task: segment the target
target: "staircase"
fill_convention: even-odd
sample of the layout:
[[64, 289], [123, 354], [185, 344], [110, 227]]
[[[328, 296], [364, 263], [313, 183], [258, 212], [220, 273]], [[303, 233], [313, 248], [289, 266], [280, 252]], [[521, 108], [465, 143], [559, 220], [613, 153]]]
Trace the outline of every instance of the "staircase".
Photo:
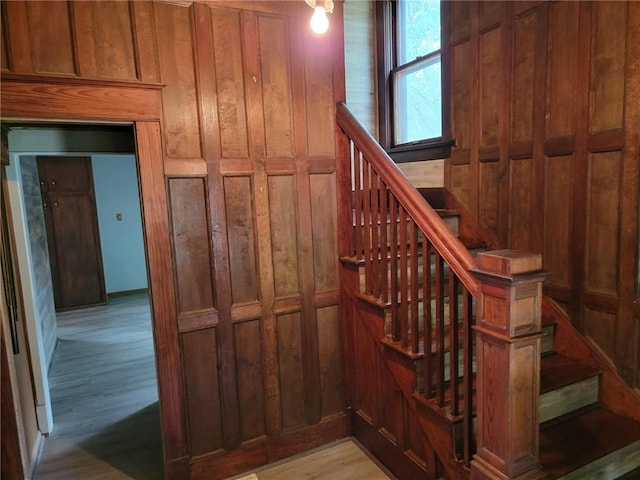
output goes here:
[[[415, 190], [341, 105], [337, 119], [345, 134], [344, 147], [351, 162], [339, 172], [344, 205], [351, 206], [341, 214], [341, 250], [346, 374], [355, 435], [400, 478], [488, 478], [623, 479], [640, 478], [640, 399], [584, 341], [564, 313], [553, 301], [535, 293], [543, 278], [538, 256], [482, 251], [500, 249], [496, 237], [478, 225], [450, 193], [442, 189]], [[489, 301], [479, 304], [490, 283], [502, 280], [482, 270], [497, 259], [510, 262], [518, 292], [534, 292], [521, 303], [542, 318], [530, 330], [506, 340], [505, 345], [524, 341], [539, 357], [493, 365], [487, 361], [501, 356], [476, 358], [480, 337], [485, 348], [496, 350], [476, 321], [481, 310], [487, 318]], [[515, 374], [516, 385], [508, 385], [506, 399], [500, 400], [500, 383], [487, 373], [504, 367], [520, 369], [536, 367], [531, 384], [519, 380], [527, 375]], [[483, 412], [491, 412], [491, 402], [504, 402], [517, 413], [518, 429], [497, 418], [477, 418], [478, 395], [482, 395]], [[499, 445], [493, 450], [505, 453], [504, 462], [486, 449], [486, 445]], [[537, 451], [516, 457], [522, 445]], [[502, 461], [505, 473], [490, 473]], [[535, 406], [534, 411], [527, 411], [520, 400]], [[483, 421], [483, 437], [478, 437], [478, 422]], [[527, 433], [527, 423], [540, 424]], [[525, 392], [540, 394], [532, 401]], [[490, 469], [480, 466], [483, 455]], [[480, 443], [481, 452], [472, 463]], [[477, 372], [483, 361], [483, 375]], [[512, 406], [509, 398], [519, 399]]]

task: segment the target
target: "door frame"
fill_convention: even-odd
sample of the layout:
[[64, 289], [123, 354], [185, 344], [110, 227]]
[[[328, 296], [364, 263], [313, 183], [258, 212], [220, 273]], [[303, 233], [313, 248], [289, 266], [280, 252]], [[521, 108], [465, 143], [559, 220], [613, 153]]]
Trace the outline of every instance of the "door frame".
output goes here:
[[98, 123], [111, 123], [132, 124], [134, 128], [142, 204], [144, 242], [146, 251], [159, 396], [166, 477], [184, 468], [188, 460], [183, 399], [182, 372], [176, 314], [176, 303], [171, 243], [163, 160], [161, 92], [164, 85], [133, 82], [94, 81], [85, 79], [18, 75], [2, 73], [0, 88], [2, 99], [2, 122], [13, 122]]

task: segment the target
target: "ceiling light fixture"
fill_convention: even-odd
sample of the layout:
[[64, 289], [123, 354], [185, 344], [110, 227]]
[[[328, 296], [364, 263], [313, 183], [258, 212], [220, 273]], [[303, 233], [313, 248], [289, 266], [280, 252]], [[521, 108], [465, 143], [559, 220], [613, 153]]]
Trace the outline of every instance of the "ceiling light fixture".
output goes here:
[[317, 34], [323, 34], [328, 30], [329, 24], [327, 13], [333, 13], [334, 4], [332, 0], [304, 0], [314, 11], [310, 21], [310, 25], [313, 32]]

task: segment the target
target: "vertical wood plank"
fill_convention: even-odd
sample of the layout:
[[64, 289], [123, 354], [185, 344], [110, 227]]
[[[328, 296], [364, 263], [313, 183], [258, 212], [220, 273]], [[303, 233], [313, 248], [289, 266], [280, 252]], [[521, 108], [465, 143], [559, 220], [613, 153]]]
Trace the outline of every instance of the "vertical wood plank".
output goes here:
[[479, 42], [480, 62], [480, 101], [479, 105], [480, 121], [480, 146], [491, 146], [498, 145], [499, 135], [502, 91], [501, 60], [502, 47], [501, 42], [501, 35], [502, 27], [498, 27], [486, 32], [481, 33]]
[[252, 197], [252, 180], [250, 176], [224, 177], [225, 205], [227, 223], [232, 297], [234, 303], [241, 303], [259, 300], [258, 283], [258, 268], [256, 254], [256, 238], [254, 212]]
[[28, 28], [31, 48], [31, 56], [34, 72], [38, 73], [59, 74], [76, 74], [70, 19], [70, 2], [48, 2], [39, 0], [26, 2], [28, 23], [21, 28]]
[[513, 37], [513, 63], [512, 70], [513, 80], [511, 84], [511, 121], [510, 136], [511, 142], [519, 142], [533, 141], [534, 88], [534, 81], [536, 53], [536, 41], [537, 11], [533, 10], [531, 14], [515, 19]]
[[573, 134], [576, 108], [576, 89], [578, 61], [578, 16], [579, 4], [574, 2], [558, 2], [550, 6], [549, 39], [549, 60], [547, 86], [548, 90], [547, 105], [548, 120], [546, 130], [548, 137], [555, 137]]
[[585, 286], [587, 290], [614, 296], [618, 295], [619, 236], [619, 224], [621, 152], [608, 152], [597, 154], [591, 154], [588, 184], [586, 258]]
[[570, 156], [548, 157], [546, 163], [545, 196], [544, 245], [543, 257], [544, 268], [551, 271], [547, 281], [569, 288], [571, 279], [570, 266], [570, 255], [569, 248], [571, 243], [570, 222], [571, 191], [568, 187], [571, 182], [570, 178], [571, 172], [569, 167], [572, 159], [571, 155]]
[[[452, 85], [452, 134], [456, 141], [456, 148], [467, 149], [471, 147], [471, 141], [470, 134], [472, 115], [470, 108], [471, 106], [468, 100], [471, 93], [471, 78], [472, 73], [468, 66], [471, 60], [470, 53], [471, 46], [469, 41], [464, 42], [451, 47], [452, 67], [451, 79]], [[458, 10], [457, 5], [453, 10]]]
[[203, 178], [171, 178], [168, 183], [174, 252], [179, 312], [184, 313], [214, 308], [214, 286], [212, 280], [212, 264], [208, 239], [208, 223], [206, 213], [207, 206]]
[[281, 397], [282, 407], [282, 428], [285, 430], [301, 426], [305, 423], [305, 407], [302, 332], [302, 320], [300, 312], [277, 316], [278, 353], [280, 370]]
[[204, 135], [202, 147], [207, 167], [207, 182], [209, 201], [209, 215], [212, 252], [215, 264], [214, 273], [219, 325], [217, 331], [220, 347], [219, 353], [220, 359], [221, 393], [225, 407], [223, 420], [224, 443], [225, 449], [232, 449], [241, 445], [241, 433], [236, 364], [236, 355], [231, 318], [232, 297], [229, 248], [226, 209], [221, 207], [225, 202], [225, 196], [223, 178], [220, 172], [220, 151], [218, 118], [216, 114], [216, 104], [215, 87], [212, 87], [212, 81], [215, 77], [215, 70], [211, 59], [213, 55], [213, 41], [211, 33], [211, 17], [209, 7], [198, 2], [194, 7], [194, 28], [198, 47], [195, 59], [198, 83], [200, 87], [198, 91], [200, 130]]
[[16, 73], [33, 73], [33, 62], [31, 56], [31, 43], [28, 26], [27, 5], [27, 1], [15, 1], [11, 2], [3, 2], [1, 5], [2, 12], [6, 17], [6, 22], [3, 26], [3, 30], [6, 30], [9, 68]]
[[163, 124], [167, 158], [200, 158], [202, 154], [201, 150], [194, 59], [194, 46], [192, 36], [192, 8], [164, 3], [153, 3], [156, 30], [162, 33], [157, 35], [158, 55], [161, 82], [167, 85], [162, 91], [164, 120]]
[[479, 210], [479, 219], [482, 224], [495, 231], [498, 226], [499, 207], [498, 196], [499, 170], [499, 166], [497, 162], [489, 162], [487, 163], [480, 163], [480, 172], [479, 191], [480, 195]]
[[78, 75], [85, 77], [93, 78], [97, 77], [96, 47], [95, 42], [93, 17], [92, 13], [93, 3], [87, 2], [71, 2], [70, 7], [72, 10], [74, 44]]
[[531, 234], [531, 230], [535, 230], [535, 224], [531, 225], [533, 185], [533, 159], [523, 159], [521, 160], [512, 160], [510, 169], [511, 199], [510, 234], [509, 247], [516, 250], [528, 251], [532, 250], [530, 242]]
[[330, 67], [333, 63], [331, 47], [331, 36], [317, 36], [306, 34], [304, 38], [305, 92], [306, 115], [309, 120], [306, 124], [306, 133], [309, 157], [335, 157], [334, 127], [335, 119], [334, 95], [332, 86], [333, 80], [333, 73]]
[[129, 4], [119, 1], [102, 1], [100, 2], [91, 2], [93, 23], [93, 35], [95, 39], [95, 57], [97, 74], [98, 78], [133, 80], [137, 79], [131, 12]]
[[242, 380], [238, 382], [238, 395], [240, 416], [241, 436], [244, 441], [264, 435], [266, 430], [265, 411], [263, 366], [262, 359], [262, 346], [260, 319], [234, 324], [234, 331], [236, 358], [237, 365], [236, 369], [238, 378]]
[[338, 290], [338, 265], [336, 223], [335, 213], [337, 209], [336, 200], [336, 185], [335, 174], [315, 174], [309, 176], [312, 226], [314, 272], [314, 289], [316, 293]]
[[264, 123], [264, 106], [262, 94], [262, 77], [260, 49], [255, 47], [260, 41], [257, 13], [243, 11], [242, 16], [242, 29], [244, 36], [245, 79], [246, 97], [249, 126], [249, 146], [253, 164], [255, 187], [253, 193], [256, 204], [259, 261], [262, 267], [260, 271], [261, 287], [260, 292], [263, 310], [262, 331], [264, 346], [264, 353], [267, 425], [267, 435], [276, 436], [282, 429], [282, 390], [280, 381], [277, 320], [273, 308], [275, 297], [273, 271], [272, 248], [270, 242], [271, 237], [268, 204], [268, 189], [264, 161], [266, 154], [266, 131]]
[[212, 8], [211, 13], [211, 24], [214, 46], [215, 86], [220, 133], [221, 154], [223, 158], [245, 158], [249, 156], [248, 124], [247, 120], [244, 79], [243, 52], [243, 41], [241, 27], [240, 11]]
[[297, 227], [298, 223], [297, 212], [297, 205], [294, 187], [294, 175], [272, 175], [268, 177], [269, 199], [269, 209], [271, 225], [271, 241], [275, 298], [281, 298], [301, 294], [300, 288]]
[[592, 59], [590, 109], [590, 132], [622, 128], [625, 84], [625, 57], [626, 29], [621, 27], [627, 24], [627, 5], [605, 2], [596, 2], [594, 6], [594, 22], [592, 36]]
[[[640, 136], [634, 125], [640, 125], [640, 104], [637, 100], [640, 95], [640, 42], [627, 41], [625, 56], [625, 103], [624, 107], [625, 145], [622, 155], [622, 172], [620, 221], [621, 225], [620, 246], [621, 258], [635, 258], [635, 261], [620, 260], [619, 272], [621, 300], [617, 325], [616, 354], [616, 362], [623, 377], [632, 385], [640, 386], [640, 321], [640, 248], [638, 244], [639, 225], [640, 163]], [[627, 22], [627, 39], [635, 39], [640, 35], [640, 3], [630, 3], [626, 5], [618, 5], [628, 9]]]
[[317, 309], [317, 331], [319, 350], [319, 360], [321, 392], [322, 418], [342, 412], [344, 404], [344, 393], [342, 351], [342, 345], [340, 331], [340, 319], [338, 306], [330, 306]]
[[187, 454], [184, 407], [183, 402], [184, 394], [181, 381], [183, 373], [179, 351], [179, 343], [175, 316], [176, 304], [174, 289], [166, 195], [162, 165], [162, 154], [159, 122], [136, 122], [135, 129], [142, 199], [145, 239], [147, 251], [151, 298], [151, 303], [154, 321], [154, 337], [158, 367], [159, 396], [161, 400], [161, 412], [165, 463], [178, 459]]
[[137, 75], [141, 82], [155, 83], [159, 83], [159, 76], [158, 57], [155, 38], [157, 33], [154, 25], [153, 6], [151, 2], [131, 2], [130, 5], [133, 27], [133, 34], [135, 46], [135, 60]]
[[293, 124], [292, 107], [290, 102], [291, 96], [291, 76], [288, 51], [288, 38], [289, 28], [286, 22], [281, 18], [263, 15], [258, 15], [258, 26], [260, 54], [263, 106], [264, 110], [265, 150], [267, 157], [293, 157], [294, 153]]
[[223, 435], [221, 425], [221, 405], [218, 378], [218, 366], [217, 341], [215, 329], [208, 329], [203, 331], [195, 331], [182, 334], [182, 355], [184, 360], [185, 386], [188, 410], [190, 446], [190, 455], [199, 455], [215, 451], [223, 447]]

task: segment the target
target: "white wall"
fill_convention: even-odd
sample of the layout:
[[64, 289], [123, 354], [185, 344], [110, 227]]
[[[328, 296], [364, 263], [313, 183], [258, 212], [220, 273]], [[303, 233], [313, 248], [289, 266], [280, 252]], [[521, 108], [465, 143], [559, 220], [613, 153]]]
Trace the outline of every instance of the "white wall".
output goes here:
[[[92, 155], [93, 176], [100, 234], [106, 291], [108, 293], [120, 292], [147, 288], [147, 278], [137, 175], [135, 155]], [[122, 220], [116, 219], [120, 213]]]

